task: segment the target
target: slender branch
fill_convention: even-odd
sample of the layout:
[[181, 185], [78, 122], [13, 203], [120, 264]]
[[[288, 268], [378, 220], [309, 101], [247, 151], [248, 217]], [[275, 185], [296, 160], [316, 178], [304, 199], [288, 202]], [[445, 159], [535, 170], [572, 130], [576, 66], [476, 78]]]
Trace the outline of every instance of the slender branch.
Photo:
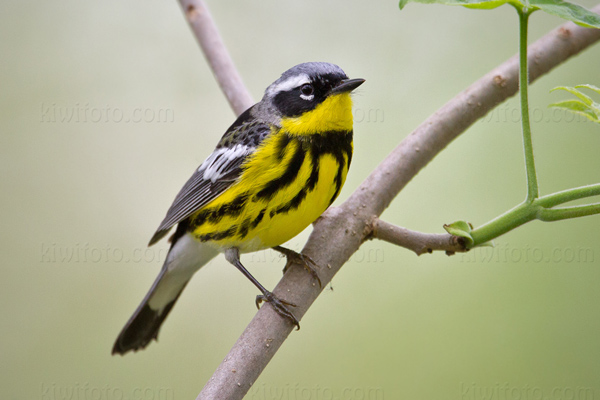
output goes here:
[[448, 234], [430, 234], [414, 231], [388, 223], [377, 218], [371, 223], [372, 231], [369, 239], [374, 238], [386, 241], [413, 251], [418, 255], [432, 252], [436, 250], [444, 250], [448, 255], [464, 251], [490, 241], [526, 223], [536, 219], [542, 221], [555, 221], [570, 218], [592, 215], [600, 213], [600, 203], [570, 207], [556, 208], [551, 207], [570, 201], [600, 195], [600, 183], [571, 189], [538, 198], [531, 202], [527, 200], [489, 222], [473, 230], [470, 234], [474, 241], [472, 245], [468, 246], [459, 237]]
[[[517, 91], [518, 59], [513, 57], [462, 92], [430, 117], [399, 145], [340, 207], [330, 208], [316, 223], [303, 252], [321, 266], [319, 274], [321, 280], [325, 286], [372, 232], [371, 224], [374, 216], [379, 216], [404, 186], [447, 145], [478, 119]], [[199, 395], [197, 399], [242, 399], [293, 329], [292, 324], [277, 314], [269, 305], [265, 305], [257, 313]], [[534, 80], [600, 39], [600, 30], [581, 28], [570, 22], [545, 36], [529, 47], [530, 79]], [[322, 291], [302, 266], [292, 265], [274, 290], [277, 295], [296, 304], [295, 315], [300, 319]]]
[[456, 252], [463, 252], [467, 250], [463, 239], [449, 234], [428, 234], [410, 230], [406, 228], [397, 226], [381, 220], [376, 217], [372, 224], [372, 238], [376, 238], [411, 250], [418, 255], [426, 253], [430, 253], [436, 250], [446, 251], [448, 255], [454, 254]]
[[522, 129], [527, 181], [527, 194], [526, 201], [531, 202], [538, 198], [539, 192], [535, 166], [530, 121], [529, 114], [528, 91], [528, 62], [527, 58], [528, 24], [529, 16], [531, 12], [527, 10], [523, 10], [515, 6], [519, 17], [519, 26], [520, 30], [519, 45], [519, 86], [521, 113]]
[[239, 115], [255, 103], [243, 82], [223, 42], [216, 25], [204, 1], [202, 0], [179, 0], [192, 30], [195, 35], [219, 85], [234, 112]]

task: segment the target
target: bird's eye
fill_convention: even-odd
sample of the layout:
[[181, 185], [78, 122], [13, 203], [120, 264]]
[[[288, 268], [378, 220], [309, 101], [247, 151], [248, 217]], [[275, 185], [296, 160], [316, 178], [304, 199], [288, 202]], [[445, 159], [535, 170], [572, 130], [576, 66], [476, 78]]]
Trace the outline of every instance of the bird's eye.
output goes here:
[[310, 84], [303, 84], [300, 89], [302, 94], [306, 96], [309, 96], [313, 94], [314, 90], [312, 85]]

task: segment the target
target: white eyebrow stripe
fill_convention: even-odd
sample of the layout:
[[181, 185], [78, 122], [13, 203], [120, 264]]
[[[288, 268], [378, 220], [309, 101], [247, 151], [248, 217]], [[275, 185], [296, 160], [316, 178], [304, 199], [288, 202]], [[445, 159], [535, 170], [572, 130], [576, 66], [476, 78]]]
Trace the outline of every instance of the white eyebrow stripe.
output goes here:
[[276, 84], [271, 85], [268, 89], [268, 93], [271, 97], [280, 92], [288, 91], [295, 88], [300, 86], [306, 83], [310, 83], [310, 78], [307, 74], [303, 73], [298, 75], [290, 77], [283, 81]]

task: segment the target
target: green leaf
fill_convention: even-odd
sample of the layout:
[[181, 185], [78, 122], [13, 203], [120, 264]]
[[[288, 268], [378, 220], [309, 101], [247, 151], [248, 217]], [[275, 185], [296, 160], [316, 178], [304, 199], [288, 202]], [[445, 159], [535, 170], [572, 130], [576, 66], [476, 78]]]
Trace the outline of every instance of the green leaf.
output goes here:
[[493, 9], [498, 7], [504, 4], [517, 4], [519, 1], [503, 0], [489, 0], [487, 1], [472, 1], [466, 2], [469, 4], [463, 4], [464, 7], [474, 9]]
[[600, 124], [600, 112], [587, 105], [580, 101], [576, 100], [568, 100], [560, 102], [551, 104], [550, 103], [549, 107], [560, 108], [586, 117], [592, 121]]
[[495, 8], [504, 4], [511, 0], [400, 0], [399, 5], [400, 9], [403, 9], [405, 5], [409, 3], [409, 2], [425, 4], [431, 4], [435, 3], [439, 4], [457, 6], [464, 6], [470, 8], [486, 9], [490, 9]]
[[472, 227], [470, 224], [464, 221], [457, 221], [451, 224], [444, 224], [444, 228], [450, 235], [461, 237], [465, 239], [465, 244], [468, 249], [473, 245], [474, 241], [471, 235]]
[[586, 88], [600, 94], [600, 88], [589, 84], [581, 84], [574, 87], [560, 86], [553, 89], [550, 92], [558, 90], [564, 90], [578, 97], [581, 100], [568, 100], [551, 104], [548, 106], [562, 109], [582, 115], [594, 122], [600, 123], [600, 104], [593, 101], [591, 97], [586, 95], [579, 90], [579, 88]]
[[589, 84], [579, 84], [581, 85], [576, 85], [575, 88], [586, 88], [594, 91], [599, 94], [600, 94], [600, 88], [596, 87], [596, 86]]
[[600, 15], [597, 14], [583, 7], [576, 4], [561, 0], [531, 0], [530, 5], [534, 6], [549, 14], [557, 16], [563, 19], [571, 21], [579, 25], [590, 28], [600, 28]]
[[563, 86], [559, 86], [550, 90], [550, 92], [553, 92], [557, 90], [564, 90], [578, 97], [579, 98], [588, 106], [593, 104], [593, 102], [592, 98], [584, 94], [580, 91], [573, 87]]
[[557, 16], [563, 19], [571, 21], [579, 25], [590, 28], [600, 28], [600, 15], [593, 12], [579, 5], [563, 0], [461, 0], [400, 0], [399, 5], [401, 10], [409, 3], [433, 4], [433, 3], [456, 6], [462, 6], [475, 9], [492, 9], [500, 6], [504, 4], [511, 4], [520, 10], [527, 9], [527, 13], [540, 9], [549, 14]]

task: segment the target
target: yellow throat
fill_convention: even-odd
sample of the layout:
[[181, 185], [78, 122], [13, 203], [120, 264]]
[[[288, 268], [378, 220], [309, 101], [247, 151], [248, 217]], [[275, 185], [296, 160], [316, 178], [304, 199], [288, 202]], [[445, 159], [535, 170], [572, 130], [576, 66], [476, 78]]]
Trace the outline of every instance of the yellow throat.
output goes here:
[[351, 131], [353, 126], [352, 105], [352, 101], [349, 93], [341, 93], [330, 96], [313, 110], [305, 113], [299, 117], [287, 118], [283, 118], [281, 122], [282, 129], [286, 132], [293, 135], [308, 135], [321, 133], [329, 131]]

